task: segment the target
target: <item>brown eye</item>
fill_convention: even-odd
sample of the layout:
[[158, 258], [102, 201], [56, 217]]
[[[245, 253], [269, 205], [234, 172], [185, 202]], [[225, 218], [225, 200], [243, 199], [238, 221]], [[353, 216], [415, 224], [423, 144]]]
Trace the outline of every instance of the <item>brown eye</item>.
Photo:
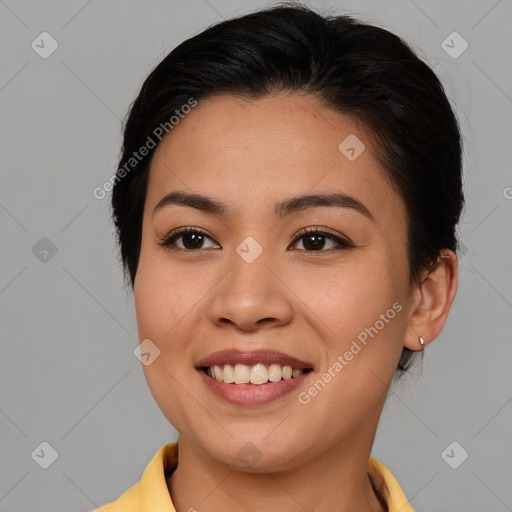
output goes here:
[[[164, 247], [170, 249], [186, 250], [190, 251], [204, 249], [203, 245], [206, 239], [211, 240], [211, 239], [204, 231], [197, 228], [181, 228], [173, 232], [162, 240], [159, 244]], [[182, 238], [182, 247], [176, 246], [176, 241]]]
[[305, 250], [309, 252], [325, 252], [326, 245], [329, 245], [329, 241], [334, 242], [334, 246], [327, 247], [327, 250], [332, 249], [337, 250], [341, 249], [354, 248], [353, 244], [333, 234], [314, 228], [316, 229], [304, 229], [299, 232], [299, 236], [295, 238], [294, 243], [299, 240], [304, 240], [302, 244]]
[[[355, 247], [351, 242], [331, 233], [317, 229], [304, 229], [300, 231], [293, 243], [296, 244], [298, 240], [303, 240], [302, 244], [303, 248], [298, 249], [310, 252], [326, 252], [329, 250], [334, 250], [347, 249]], [[194, 251], [209, 248], [219, 248], [219, 244], [208, 247], [204, 246], [206, 240], [214, 241], [204, 231], [198, 228], [190, 227], [185, 228], [180, 228], [172, 232], [157, 244], [171, 250]], [[181, 246], [176, 242], [181, 239]]]

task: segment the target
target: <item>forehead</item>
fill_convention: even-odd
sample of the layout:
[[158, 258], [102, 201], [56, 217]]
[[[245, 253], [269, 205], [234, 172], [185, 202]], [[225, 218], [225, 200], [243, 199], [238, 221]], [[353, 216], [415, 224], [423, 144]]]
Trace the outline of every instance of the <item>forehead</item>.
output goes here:
[[236, 215], [253, 214], [257, 208], [268, 208], [284, 196], [321, 192], [337, 191], [356, 196], [369, 207], [394, 210], [397, 215], [403, 208], [400, 198], [390, 186], [383, 170], [374, 155], [374, 149], [362, 124], [327, 107], [313, 96], [294, 94], [279, 94], [255, 100], [246, 100], [231, 96], [215, 96], [198, 102], [197, 106], [177, 124], [158, 146], [152, 160], [148, 190], [147, 207], [154, 206], [164, 194], [176, 189], [225, 198]]

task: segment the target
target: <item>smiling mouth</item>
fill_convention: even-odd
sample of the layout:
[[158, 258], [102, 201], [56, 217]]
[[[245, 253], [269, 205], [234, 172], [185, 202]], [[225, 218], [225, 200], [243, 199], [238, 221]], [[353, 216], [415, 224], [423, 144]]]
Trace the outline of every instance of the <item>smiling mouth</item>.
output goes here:
[[268, 365], [262, 363], [258, 363], [251, 366], [243, 364], [228, 364], [209, 366], [203, 366], [198, 368], [211, 378], [219, 382], [236, 385], [245, 384], [261, 385], [270, 382], [278, 382], [282, 380], [289, 380], [298, 378], [304, 374], [312, 371], [312, 368], [294, 368], [288, 365], [283, 365], [275, 363]]

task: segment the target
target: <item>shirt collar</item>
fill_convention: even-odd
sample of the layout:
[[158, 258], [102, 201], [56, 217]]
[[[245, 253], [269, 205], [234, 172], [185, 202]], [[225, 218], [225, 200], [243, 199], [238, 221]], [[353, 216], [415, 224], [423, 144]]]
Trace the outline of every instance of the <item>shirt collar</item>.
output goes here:
[[176, 466], [178, 462], [178, 443], [170, 443], [161, 447], [147, 466], [140, 481], [140, 508], [141, 512], [176, 512], [169, 494], [166, 477]]
[[388, 468], [374, 458], [370, 457], [368, 464], [368, 473], [376, 493], [381, 495], [388, 507], [388, 512], [414, 512], [414, 511], [397, 481]]

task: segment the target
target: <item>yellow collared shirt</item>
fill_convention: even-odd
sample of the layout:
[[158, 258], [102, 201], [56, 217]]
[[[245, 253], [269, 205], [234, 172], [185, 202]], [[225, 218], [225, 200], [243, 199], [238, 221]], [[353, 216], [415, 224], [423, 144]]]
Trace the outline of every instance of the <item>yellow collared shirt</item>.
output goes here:
[[[92, 511], [93, 512], [176, 512], [169, 493], [165, 475], [171, 473], [178, 463], [178, 443], [170, 443], [161, 447], [149, 463], [144, 471], [141, 480], [126, 491], [116, 500]], [[369, 475], [374, 485], [383, 496], [388, 506], [388, 512], [414, 512], [398, 483], [389, 470], [381, 463], [370, 457], [368, 464]]]

